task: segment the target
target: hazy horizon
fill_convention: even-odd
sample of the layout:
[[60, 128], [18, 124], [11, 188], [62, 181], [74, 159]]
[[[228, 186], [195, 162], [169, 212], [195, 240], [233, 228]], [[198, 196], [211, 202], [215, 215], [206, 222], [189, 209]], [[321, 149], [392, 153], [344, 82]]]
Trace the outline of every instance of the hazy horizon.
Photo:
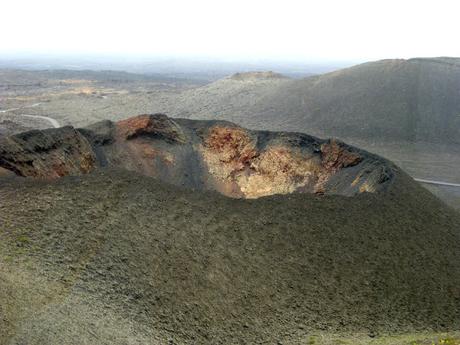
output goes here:
[[64, 2], [55, 0], [31, 1], [8, 1], [1, 6], [4, 17], [0, 23], [0, 30], [6, 34], [0, 43], [0, 56], [6, 57], [35, 56], [58, 56], [103, 57], [131, 59], [166, 59], [211, 60], [233, 62], [250, 62], [257, 61], [303, 63], [340, 63], [351, 64], [378, 59], [436, 56], [460, 56], [460, 47], [455, 44], [457, 33], [456, 16], [460, 9], [460, 4], [449, 0], [434, 1], [400, 2], [393, 0], [382, 3], [359, 0], [348, 1], [328, 0], [319, 2], [288, 0], [282, 2], [254, 0], [250, 2], [239, 0], [229, 3], [207, 0], [189, 2], [178, 0], [163, 2], [136, 0], [118, 2], [81, 0]]
[[[199, 75], [211, 80], [239, 72], [262, 71], [274, 71], [292, 77], [301, 77], [330, 72], [375, 60], [335, 60], [331, 59], [317, 60], [312, 59], [296, 60], [292, 59], [234, 58], [199, 56], [192, 57], [186, 56], [164, 56], [119, 54], [63, 53], [46, 53], [24, 52], [20, 53], [10, 53], [0, 55], [0, 68], [6, 68], [30, 70], [87, 70], [102, 71], [106, 70], [121, 71], [133, 73], [174, 75], [177, 77], [182, 74], [191, 77], [195, 74], [195, 79]], [[415, 56], [407, 58], [436, 58], [442, 56]], [[384, 59], [399, 59], [391, 56]]]
[[357, 64], [362, 61], [337, 61], [329, 60], [317, 61], [309, 59], [303, 61], [255, 58], [251, 59], [239, 59], [199, 56], [194, 57], [174, 56], [146, 56], [103, 54], [74, 54], [68, 53], [62, 54], [26, 53], [12, 53], [0, 55], [0, 68], [5, 68], [39, 70], [53, 70], [57, 69], [80, 70], [114, 70], [138, 73], [173, 74], [191, 74], [195, 73], [202, 74], [215, 74], [217, 78], [238, 72], [244, 72], [262, 70], [272, 70], [293, 77], [301, 77], [321, 73], [325, 73]]

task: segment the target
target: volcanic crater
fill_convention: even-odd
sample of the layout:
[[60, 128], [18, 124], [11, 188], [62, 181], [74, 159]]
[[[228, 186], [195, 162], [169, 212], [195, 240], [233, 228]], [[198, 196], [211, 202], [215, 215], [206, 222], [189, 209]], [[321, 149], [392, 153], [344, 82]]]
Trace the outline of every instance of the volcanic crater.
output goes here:
[[351, 196], [364, 192], [377, 192], [383, 190], [392, 180], [396, 167], [386, 160], [333, 139], [324, 140], [300, 133], [259, 131], [249, 130], [226, 121], [202, 121], [170, 118], [163, 114], [152, 114], [132, 117], [118, 122], [106, 121], [99, 122], [85, 128], [76, 129], [69, 126], [56, 129], [36, 130], [7, 137], [0, 138], [0, 175], [14, 174], [19, 176], [52, 179], [68, 175], [82, 175], [99, 168], [121, 168], [157, 178], [171, 184], [199, 190], [214, 190], [226, 196], [237, 198], [256, 198], [276, 194], [300, 193], [333, 194]]

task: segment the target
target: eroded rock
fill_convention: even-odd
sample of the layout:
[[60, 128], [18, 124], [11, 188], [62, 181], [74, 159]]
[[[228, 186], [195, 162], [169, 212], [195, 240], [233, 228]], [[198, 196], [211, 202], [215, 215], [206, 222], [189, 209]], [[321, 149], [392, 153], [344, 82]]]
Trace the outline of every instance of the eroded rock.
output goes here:
[[141, 136], [149, 135], [160, 138], [166, 141], [176, 143], [183, 143], [185, 140], [184, 136], [179, 126], [177, 126], [175, 122], [169, 119], [166, 115], [160, 114], [152, 115], [141, 115], [117, 122], [117, 129], [120, 135], [129, 140]]
[[350, 196], [363, 192], [376, 192], [384, 188], [391, 181], [395, 167], [384, 159], [334, 140], [323, 140], [299, 133], [251, 131], [227, 122], [199, 121], [180, 119], [171, 119], [161, 114], [142, 115], [117, 122], [104, 121], [78, 131], [70, 127], [30, 132], [2, 139], [0, 143], [0, 167], [21, 176], [55, 178], [60, 176], [86, 173], [98, 167], [122, 168], [158, 178], [169, 183], [195, 189], [214, 190], [231, 197], [254, 198], [275, 194], [300, 193], [337, 194]]
[[8, 137], [4, 137], [0, 138], [0, 167], [6, 170], [14, 172], [17, 175], [27, 177], [52, 178], [57, 178], [62, 176], [84, 174], [89, 172], [95, 168], [96, 160], [93, 150], [87, 139], [79, 132], [71, 127], [64, 127], [57, 129], [37, 130], [26, 132]]

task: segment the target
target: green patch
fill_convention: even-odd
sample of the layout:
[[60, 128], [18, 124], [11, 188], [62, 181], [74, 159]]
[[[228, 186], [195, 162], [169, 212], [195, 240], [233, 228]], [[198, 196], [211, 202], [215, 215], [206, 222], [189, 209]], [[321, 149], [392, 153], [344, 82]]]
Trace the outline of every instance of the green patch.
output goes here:
[[10, 263], [14, 260], [13, 259], [11, 256], [7, 255], [5, 255], [1, 260], [5, 263]]
[[433, 341], [431, 345], [459, 345], [460, 343], [460, 339], [448, 338], [440, 338], [442, 339], [438, 339], [437, 342], [435, 342]]
[[29, 244], [30, 242], [30, 238], [26, 235], [22, 235], [18, 237], [17, 236], [16, 242], [18, 246], [24, 246]]

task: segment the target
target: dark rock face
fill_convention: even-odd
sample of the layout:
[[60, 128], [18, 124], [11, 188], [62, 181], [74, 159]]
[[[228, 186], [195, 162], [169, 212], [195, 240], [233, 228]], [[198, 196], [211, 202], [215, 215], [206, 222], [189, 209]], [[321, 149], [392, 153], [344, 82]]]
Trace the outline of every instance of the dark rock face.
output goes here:
[[273, 194], [304, 193], [353, 195], [363, 192], [375, 192], [384, 188], [391, 180], [395, 166], [381, 158], [334, 140], [323, 140], [299, 133], [251, 131], [227, 122], [197, 121], [178, 119], [173, 120], [162, 114], [134, 116], [116, 123], [104, 121], [79, 130], [68, 127], [43, 131], [33, 131], [3, 139], [0, 143], [0, 167], [22, 176], [53, 178], [66, 175], [84, 174], [98, 167], [121, 168], [158, 178], [169, 183], [186, 187], [217, 191], [231, 197], [256, 198]]
[[75, 175], [88, 173], [94, 169], [96, 161], [94, 153], [89, 143], [83, 135], [72, 127], [65, 127], [57, 129], [52, 129], [40, 131], [36, 130], [22, 133], [14, 136], [0, 138], [0, 168], [13, 172], [17, 175], [52, 179], [68, 175]]

